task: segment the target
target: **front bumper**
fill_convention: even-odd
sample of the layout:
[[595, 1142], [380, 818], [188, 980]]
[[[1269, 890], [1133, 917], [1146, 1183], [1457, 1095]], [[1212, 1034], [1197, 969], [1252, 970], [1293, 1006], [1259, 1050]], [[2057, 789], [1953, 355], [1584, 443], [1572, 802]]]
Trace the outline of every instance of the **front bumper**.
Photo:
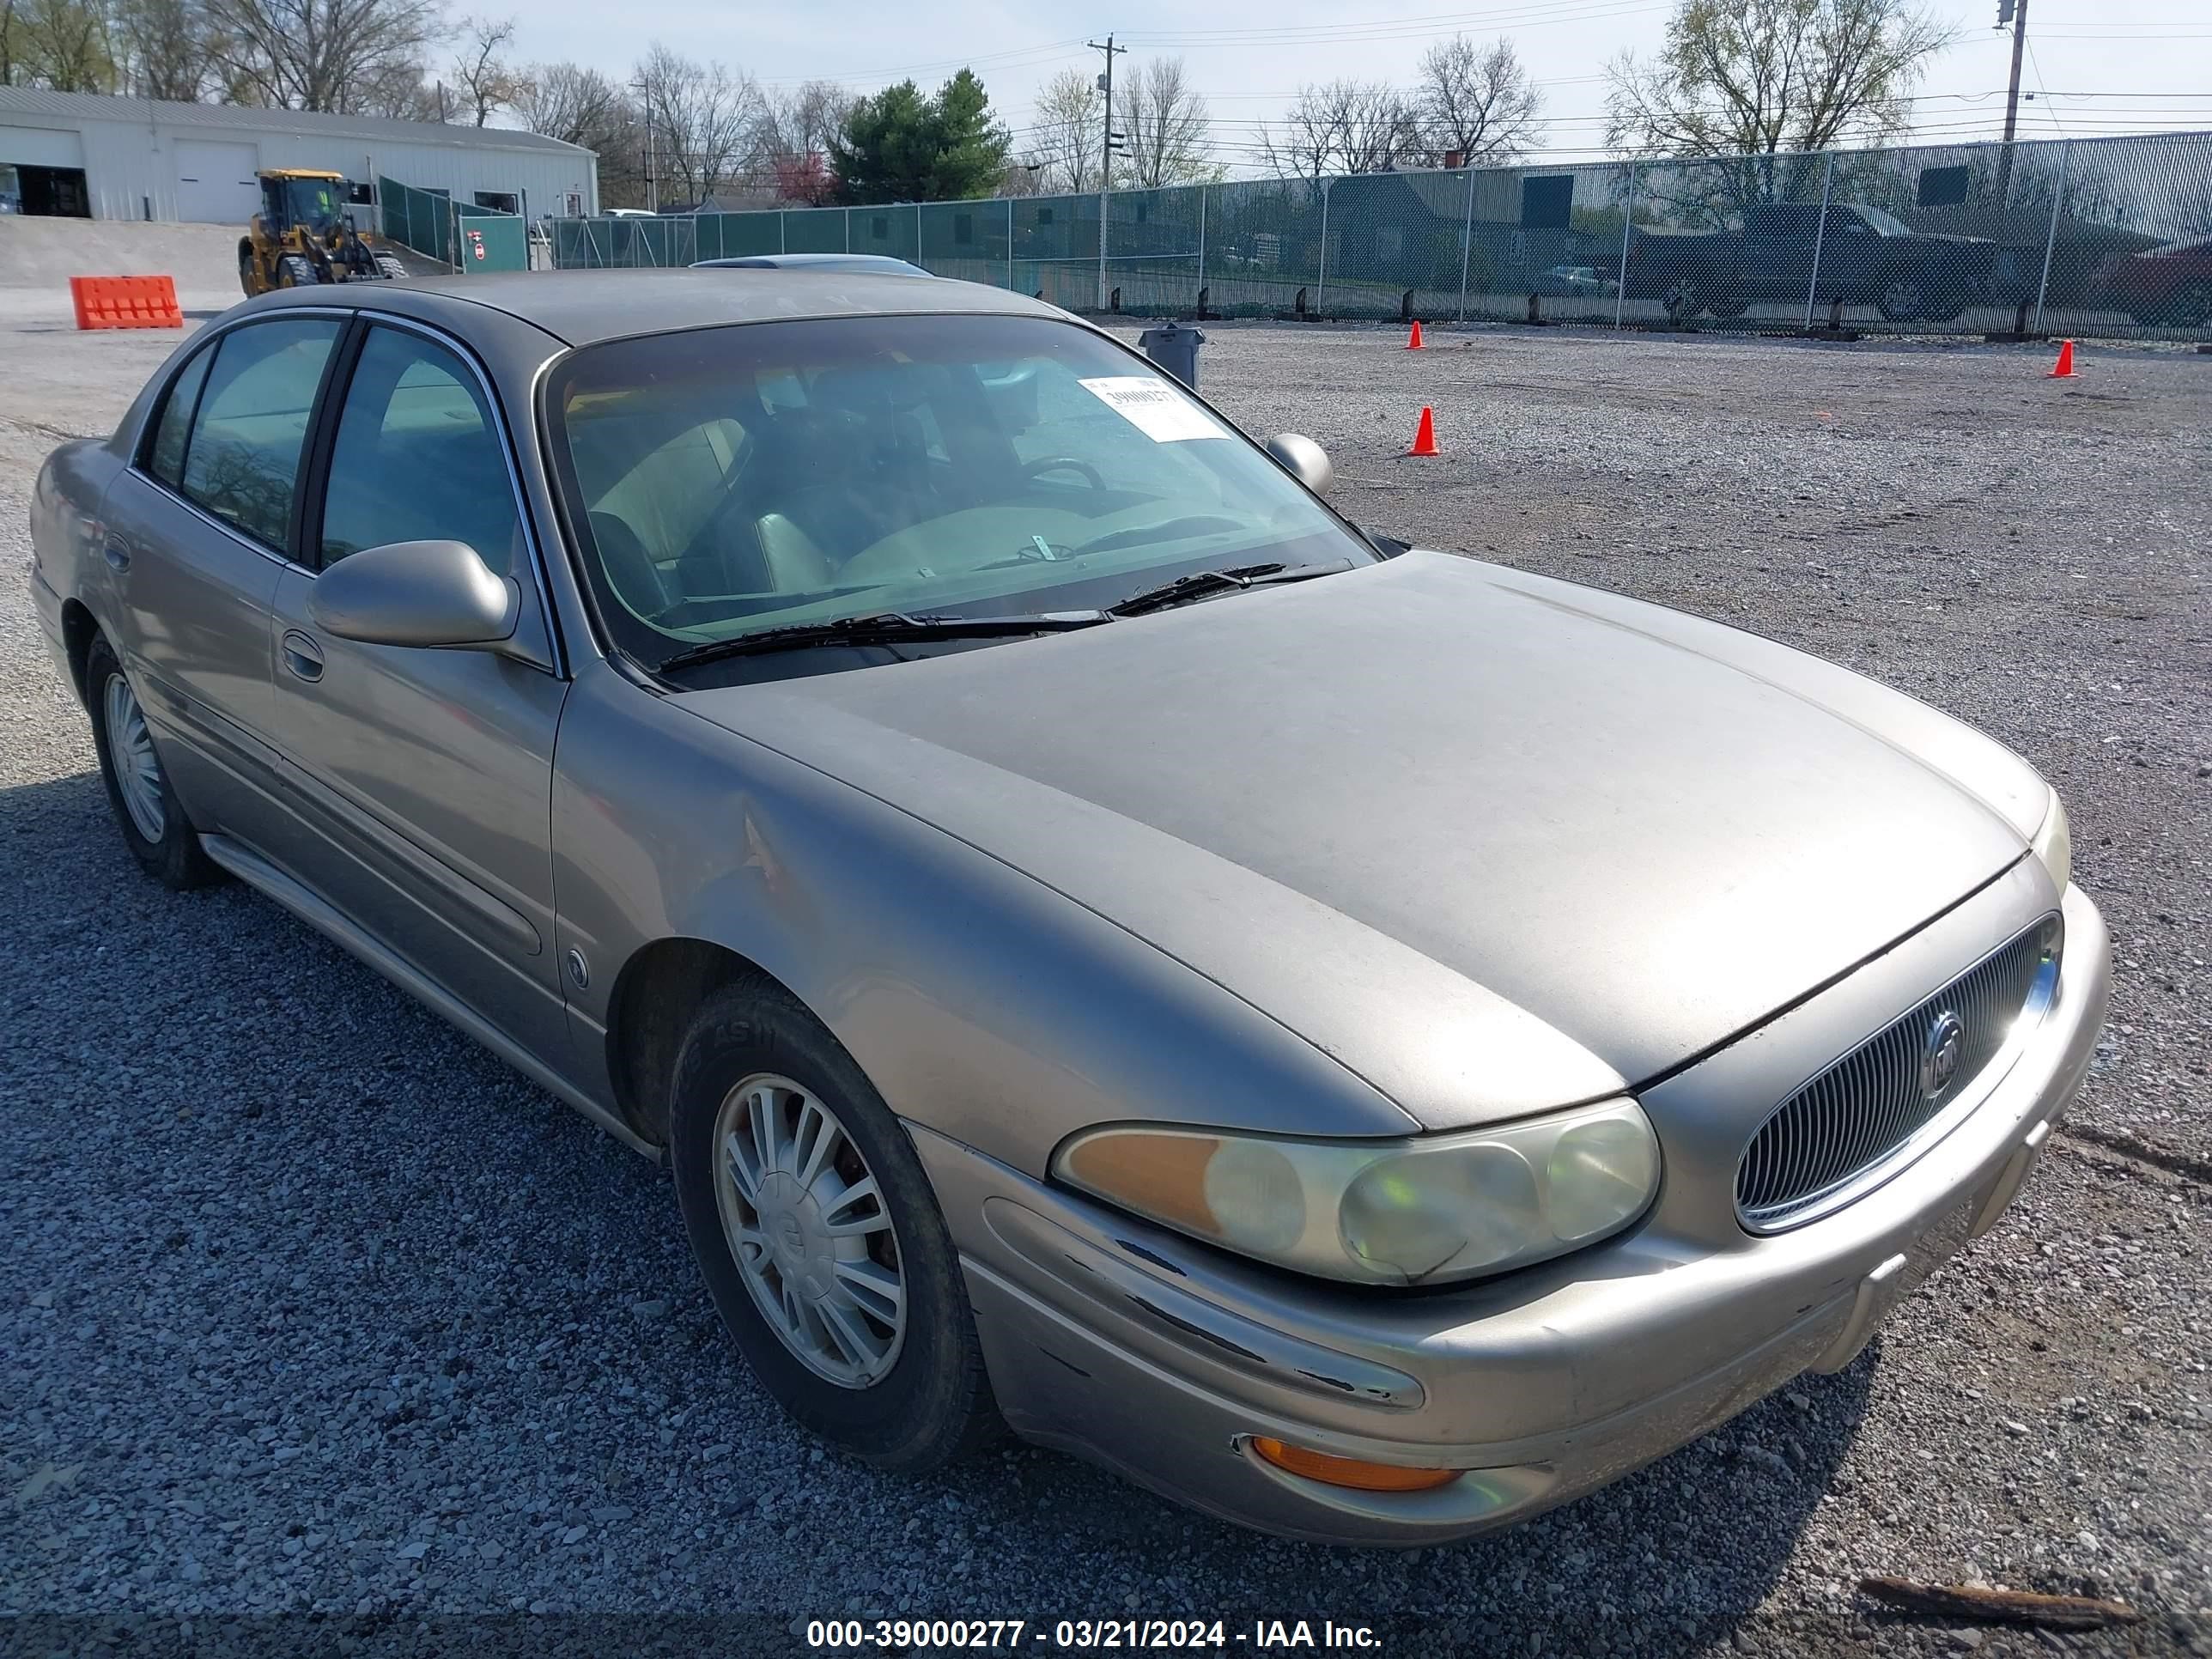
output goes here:
[[[1768, 1089], [1777, 1055], [1881, 1024], [1870, 1011], [1886, 996], [1902, 1006], [1970, 962], [1994, 933], [2049, 904], [2049, 882], [2030, 861], [1881, 960], [1644, 1096], [1669, 1155], [1664, 1190], [1644, 1223], [1598, 1248], [1463, 1290], [1394, 1293], [1298, 1279], [1238, 1261], [1033, 1179], [917, 1125], [913, 1133], [957, 1236], [993, 1385], [1006, 1419], [1024, 1437], [1085, 1455], [1182, 1503], [1267, 1532], [1334, 1542], [1419, 1545], [1450, 1540], [1525, 1517], [1607, 1483], [1715, 1427], [1804, 1370], [1840, 1369], [1856, 1355], [1895, 1301], [1995, 1220], [2012, 1200], [2087, 1067], [2103, 1019], [2110, 981], [2110, 938], [2094, 905], [2075, 889], [2063, 896], [2068, 944], [2054, 1003], [1994, 1081], [1936, 1143], [1863, 1199], [1811, 1224], [1763, 1238], [1742, 1232], [1724, 1198], [1734, 1165], [1686, 1157], [1669, 1126], [1686, 1122], [1689, 1150], [1732, 1088]], [[1420, 1493], [1367, 1493], [1322, 1485], [1265, 1464], [1248, 1446], [1255, 1434], [1365, 1462], [1470, 1470], [1449, 1486]]]

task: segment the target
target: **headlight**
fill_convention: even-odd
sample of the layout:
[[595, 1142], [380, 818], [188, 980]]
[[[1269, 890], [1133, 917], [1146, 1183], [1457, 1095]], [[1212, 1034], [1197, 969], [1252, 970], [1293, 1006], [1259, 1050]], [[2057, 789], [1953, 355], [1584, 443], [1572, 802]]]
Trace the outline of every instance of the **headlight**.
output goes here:
[[1466, 1133], [1391, 1141], [1319, 1141], [1151, 1126], [1115, 1126], [1082, 1132], [1063, 1145], [1054, 1158], [1054, 1174], [1073, 1186], [1170, 1228], [1285, 1267], [1335, 1279], [1396, 1285], [1431, 1284], [1495, 1273], [1582, 1248], [1620, 1230], [1644, 1212], [1656, 1189], [1661, 1164], [1656, 1138], [1639, 1105], [1624, 1099]]
[[2032, 842], [2032, 850], [2051, 876], [2056, 888], [2063, 894], [2070, 882], [2070, 831], [2066, 812], [2055, 790], [2051, 791], [2046, 815]]

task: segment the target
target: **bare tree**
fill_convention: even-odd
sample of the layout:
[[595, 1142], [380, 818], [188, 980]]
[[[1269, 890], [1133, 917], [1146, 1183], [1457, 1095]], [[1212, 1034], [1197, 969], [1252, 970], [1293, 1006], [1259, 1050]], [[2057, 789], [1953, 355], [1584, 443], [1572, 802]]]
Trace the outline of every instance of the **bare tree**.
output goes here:
[[0, 0], [0, 85], [38, 86], [61, 92], [109, 93], [116, 88], [118, 76], [106, 20], [100, 10], [85, 0]]
[[1957, 40], [1957, 30], [1905, 0], [1685, 0], [1668, 22], [1662, 50], [1650, 61], [1626, 52], [1608, 65], [1607, 142], [1615, 148], [1656, 155], [1721, 157], [1822, 150], [1847, 141], [1876, 141], [1901, 132], [1908, 126], [1909, 95], [1933, 58]]
[[564, 62], [529, 65], [520, 75], [513, 111], [526, 130], [565, 143], [592, 148], [618, 123], [628, 102], [623, 91], [599, 70]]
[[268, 106], [346, 113], [392, 108], [403, 91], [420, 88], [426, 54], [448, 31], [434, 0], [207, 0], [209, 15], [221, 39], [217, 66], [244, 96]]
[[525, 129], [597, 152], [600, 198], [605, 206], [643, 206], [647, 200], [644, 168], [645, 140], [641, 118], [629, 94], [598, 70], [563, 62], [530, 65], [523, 74], [514, 112]]
[[213, 27], [200, 0], [116, 0], [112, 11], [111, 34], [118, 63], [122, 88], [132, 95], [169, 101], [198, 101], [219, 89], [216, 68], [218, 46]]
[[365, 77], [351, 100], [351, 112], [426, 124], [451, 124], [454, 114], [451, 94], [442, 84], [428, 77], [421, 63], [397, 62]]
[[1136, 66], [1117, 89], [1118, 125], [1123, 136], [1129, 183], [1139, 187], [1154, 187], [1204, 181], [1218, 177], [1220, 170], [1210, 157], [1210, 116], [1205, 99], [1190, 83], [1182, 58], [1153, 58]]
[[854, 99], [840, 84], [826, 80], [809, 80], [791, 91], [763, 94], [757, 143], [763, 155], [770, 159], [826, 154], [830, 141], [842, 132]]
[[476, 127], [486, 126], [492, 114], [514, 107], [521, 94], [521, 76], [506, 58], [515, 35], [515, 20], [472, 16], [462, 20], [463, 43], [453, 63], [453, 76], [461, 115], [470, 118]]
[[1344, 171], [1353, 174], [1382, 172], [1419, 161], [1420, 146], [1418, 113], [1401, 94], [1381, 83], [1362, 86], [1338, 82], [1346, 112], [1342, 125]]
[[699, 63], [655, 42], [636, 68], [641, 118], [647, 124], [657, 173], [665, 183], [663, 201], [696, 204], [738, 173], [758, 130], [764, 106], [758, 88], [750, 75], [730, 71], [718, 63]]
[[1263, 129], [1261, 140], [1261, 164], [1279, 177], [1316, 180], [1331, 173], [1359, 173], [1387, 171], [1421, 160], [1419, 119], [1414, 106], [1385, 83], [1340, 80], [1320, 85], [1304, 85], [1279, 126]]
[[1340, 151], [1340, 112], [1324, 97], [1322, 88], [1310, 85], [1304, 87], [1279, 125], [1262, 127], [1259, 138], [1261, 164], [1278, 178], [1316, 182], [1334, 168]]
[[1048, 192], [1081, 193], [1098, 187], [1098, 163], [1103, 139], [1103, 97], [1091, 74], [1069, 68], [1048, 79], [1034, 100], [1032, 140], [1024, 161], [1040, 163], [1041, 188]]
[[1459, 165], [1508, 161], [1533, 149], [1542, 137], [1541, 92], [1534, 85], [1510, 40], [1500, 38], [1485, 49], [1462, 33], [1432, 46], [1422, 59], [1417, 106], [1430, 164], [1442, 166], [1456, 155]]
[[809, 80], [794, 89], [762, 94], [760, 117], [751, 142], [753, 168], [757, 182], [769, 182], [777, 199], [819, 205], [830, 198], [835, 180], [827, 161], [830, 142], [842, 132], [854, 99], [841, 85], [826, 80]]

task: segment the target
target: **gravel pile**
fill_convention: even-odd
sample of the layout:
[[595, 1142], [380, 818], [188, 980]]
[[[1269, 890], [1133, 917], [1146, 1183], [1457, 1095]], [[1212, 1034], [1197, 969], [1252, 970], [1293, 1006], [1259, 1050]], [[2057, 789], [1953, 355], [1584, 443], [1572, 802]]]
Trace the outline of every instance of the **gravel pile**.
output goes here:
[[[2087, 351], [2080, 380], [2046, 382], [2044, 353], [1434, 332], [1420, 355], [1380, 331], [1211, 326], [1206, 392], [1255, 429], [1303, 429], [1332, 450], [1347, 514], [1375, 529], [1683, 605], [1814, 648], [1992, 730], [2057, 780], [2073, 808], [2077, 875], [2108, 909], [2122, 957], [2111, 1036], [2072, 1122], [2007, 1223], [1905, 1307], [1846, 1374], [1802, 1379], [1721, 1431], [1610, 1489], [1514, 1531], [1443, 1551], [1358, 1554], [1263, 1540], [1183, 1512], [1066, 1459], [1017, 1447], [932, 1480], [878, 1476], [788, 1428], [725, 1342], [683, 1249], [668, 1181], [268, 904], [236, 887], [178, 898], [139, 878], [110, 825], [82, 716], [52, 678], [19, 575], [0, 586], [0, 1074], [12, 1133], [0, 1198], [0, 1647], [301, 1652], [310, 1612], [334, 1651], [783, 1650], [818, 1615], [1306, 1617], [1374, 1626], [1390, 1650], [1575, 1654], [2212, 1652], [2212, 1130], [2205, 1011], [2212, 860], [2212, 360]], [[105, 430], [172, 341], [0, 331], [0, 568], [22, 570], [31, 472], [58, 433]], [[2120, 1596], [2147, 1616], [2126, 1636], [1969, 1630], [1880, 1612], [1852, 1589], [1869, 1573]], [[1399, 460], [1421, 403], [1436, 407], [1444, 459]]]

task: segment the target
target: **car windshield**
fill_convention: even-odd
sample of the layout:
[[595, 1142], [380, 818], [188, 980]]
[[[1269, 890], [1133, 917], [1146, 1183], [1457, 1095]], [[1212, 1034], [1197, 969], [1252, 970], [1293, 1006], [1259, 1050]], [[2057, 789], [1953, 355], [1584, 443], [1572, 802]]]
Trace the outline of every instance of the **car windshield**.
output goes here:
[[1032, 316], [922, 315], [757, 323], [630, 338], [584, 349], [555, 367], [545, 388], [554, 461], [597, 605], [617, 646], [650, 665], [704, 644], [775, 628], [885, 612], [975, 617], [1103, 608], [1187, 572], [1370, 561], [1378, 556], [1250, 442], [1145, 362], [1080, 325]]
[[332, 180], [294, 179], [286, 181], [287, 203], [292, 222], [322, 233], [332, 228], [342, 216], [343, 205], [338, 187]]

